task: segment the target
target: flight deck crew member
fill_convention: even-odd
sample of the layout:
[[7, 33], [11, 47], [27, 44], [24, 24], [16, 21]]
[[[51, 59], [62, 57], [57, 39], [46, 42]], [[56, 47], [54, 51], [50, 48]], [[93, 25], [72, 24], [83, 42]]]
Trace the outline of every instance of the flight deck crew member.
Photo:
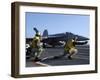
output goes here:
[[40, 33], [38, 33], [40, 32], [36, 33], [35, 37], [34, 37], [32, 42], [31, 45], [32, 51], [31, 56], [34, 55], [33, 59], [34, 57], [34, 61], [39, 61], [40, 60], [40, 56], [43, 50], [43, 48], [41, 40], [42, 39]]
[[68, 59], [72, 59], [72, 56], [76, 54], [78, 52], [78, 48], [77, 50], [76, 45], [82, 45], [87, 43], [87, 41], [83, 42], [79, 42], [77, 41], [77, 37], [73, 38], [75, 39], [70, 39], [65, 43], [64, 50], [64, 55], [68, 54]]

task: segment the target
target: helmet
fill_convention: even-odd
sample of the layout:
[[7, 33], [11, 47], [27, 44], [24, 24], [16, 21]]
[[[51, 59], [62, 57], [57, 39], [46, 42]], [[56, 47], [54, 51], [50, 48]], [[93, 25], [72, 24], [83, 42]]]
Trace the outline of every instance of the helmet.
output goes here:
[[76, 36], [75, 35], [74, 40], [77, 40], [79, 38]]
[[35, 34], [37, 35], [35, 36], [41, 36], [40, 32], [39, 32]]

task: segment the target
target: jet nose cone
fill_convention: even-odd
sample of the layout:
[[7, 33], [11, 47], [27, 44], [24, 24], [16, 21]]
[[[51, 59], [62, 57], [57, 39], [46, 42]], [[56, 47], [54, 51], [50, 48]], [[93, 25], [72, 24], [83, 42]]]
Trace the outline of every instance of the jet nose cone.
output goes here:
[[77, 39], [78, 41], [89, 40], [89, 38], [81, 36], [77, 36]]

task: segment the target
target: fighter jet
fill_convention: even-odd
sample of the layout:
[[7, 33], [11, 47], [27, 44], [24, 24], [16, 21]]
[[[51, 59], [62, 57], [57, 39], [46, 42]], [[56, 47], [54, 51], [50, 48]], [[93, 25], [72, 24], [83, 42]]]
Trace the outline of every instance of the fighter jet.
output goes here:
[[[69, 39], [73, 39], [73, 38], [77, 37], [77, 41], [87, 41], [90, 39], [79, 35], [73, 34], [75, 33], [67, 32], [63, 33], [53, 34], [52, 35], [48, 34], [48, 30], [46, 30], [48, 29], [44, 30], [42, 37], [42, 41], [44, 46], [46, 47], [48, 45], [52, 47], [59, 46], [63, 46], [65, 42]], [[37, 33], [40, 31], [36, 28], [34, 28], [34, 31]], [[32, 40], [32, 38], [28, 39], [26, 41], [28, 42]]]
[[76, 37], [77, 37], [77, 41], [86, 41], [90, 39], [79, 35], [74, 34], [70, 32], [61, 33], [50, 35], [48, 35], [48, 31], [46, 30], [45, 29], [42, 37], [43, 37], [42, 43], [43, 41], [44, 44], [48, 44], [52, 46], [53, 47], [57, 46], [58, 45], [63, 45], [65, 41], [66, 42], [68, 39], [72, 39]]

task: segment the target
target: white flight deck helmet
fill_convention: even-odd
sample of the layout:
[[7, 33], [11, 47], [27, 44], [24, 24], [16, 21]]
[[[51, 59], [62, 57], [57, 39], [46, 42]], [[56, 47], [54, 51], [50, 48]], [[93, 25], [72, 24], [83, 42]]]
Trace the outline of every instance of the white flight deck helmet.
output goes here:
[[76, 35], [73, 39], [72, 37], [72, 41], [77, 41], [78, 37]]
[[39, 36], [40, 38], [41, 35], [39, 31], [37, 34], [36, 32], [36, 36]]

